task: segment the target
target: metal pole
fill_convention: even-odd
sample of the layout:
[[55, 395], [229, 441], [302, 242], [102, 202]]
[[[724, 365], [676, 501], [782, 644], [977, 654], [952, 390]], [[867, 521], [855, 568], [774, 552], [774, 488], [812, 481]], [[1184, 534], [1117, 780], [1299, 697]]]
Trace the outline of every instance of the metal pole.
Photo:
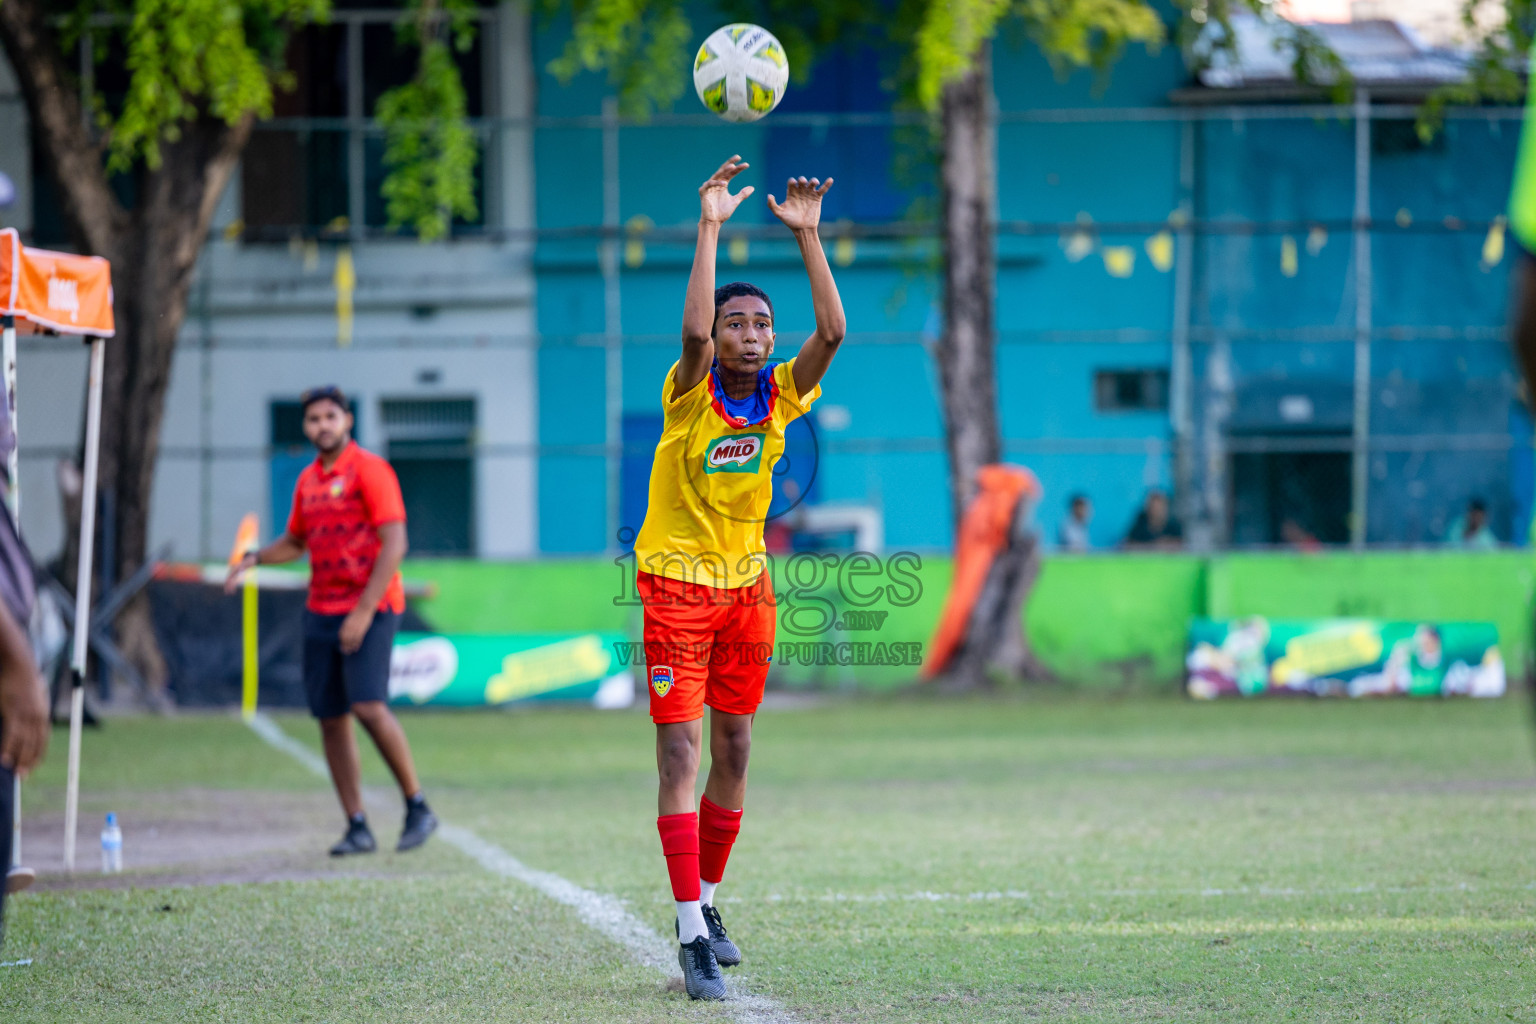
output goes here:
[[1372, 300], [1372, 276], [1370, 228], [1371, 120], [1370, 98], [1367, 90], [1359, 89], [1356, 93], [1354, 107], [1355, 133], [1354, 266], [1355, 290], [1355, 342], [1353, 412], [1352, 478], [1350, 534], [1352, 548], [1362, 551], [1366, 543], [1368, 517]]
[[83, 719], [84, 679], [87, 657], [100, 440], [100, 430], [104, 359], [104, 339], [91, 337], [85, 449], [84, 484], [82, 495], [80, 547], [77, 576], [72, 662], [72, 684], [64, 846], [64, 865], [67, 872], [74, 869], [78, 805], [80, 748]]
[[623, 363], [618, 230], [620, 215], [619, 168], [619, 125], [617, 98], [609, 95], [603, 102], [603, 222], [605, 233], [601, 256], [604, 291], [606, 535], [605, 546], [611, 551], [618, 548], [618, 533], [621, 526]]
[[210, 306], [211, 270], [205, 262], [199, 289], [199, 319], [201, 331], [201, 344], [199, 434], [200, 448], [199, 456], [200, 468], [199, 478], [200, 508], [198, 558], [205, 561], [213, 557], [212, 494], [213, 451], [212, 414], [214, 388], [212, 363], [213, 347], [213, 336]]
[[[1176, 237], [1170, 379], [1170, 417], [1175, 440], [1174, 465], [1175, 508], [1186, 525], [1195, 527], [1197, 518], [1207, 520], [1193, 491], [1191, 400], [1192, 379], [1190, 341], [1194, 237], [1190, 225], [1194, 215], [1195, 125], [1186, 118], [1181, 124], [1179, 174], [1180, 203], [1178, 212], [1180, 221]], [[1215, 531], [1214, 524], [1204, 532], [1213, 544]]]
[[355, 240], [362, 240], [365, 231], [366, 206], [365, 141], [363, 131], [367, 113], [364, 108], [363, 25], [358, 18], [346, 23], [347, 64], [345, 69], [347, 86], [346, 109], [348, 128], [347, 142], [348, 164], [348, 212], [349, 234]]
[[3, 338], [4, 383], [12, 442], [7, 461], [8, 487], [5, 499], [20, 532], [19, 437], [18, 433], [17, 390], [17, 337], [13, 315], [0, 318], [0, 334]]
[[[3, 340], [3, 351], [0, 355], [4, 365], [4, 384], [12, 445], [7, 461], [8, 486], [5, 496], [6, 503], [20, 534], [20, 507], [18, 418], [16, 402], [17, 382], [17, 349], [14, 316], [6, 315], [0, 318], [0, 336]], [[21, 847], [21, 779], [16, 775], [13, 784], [12, 859], [7, 868], [19, 868], [22, 862]]]

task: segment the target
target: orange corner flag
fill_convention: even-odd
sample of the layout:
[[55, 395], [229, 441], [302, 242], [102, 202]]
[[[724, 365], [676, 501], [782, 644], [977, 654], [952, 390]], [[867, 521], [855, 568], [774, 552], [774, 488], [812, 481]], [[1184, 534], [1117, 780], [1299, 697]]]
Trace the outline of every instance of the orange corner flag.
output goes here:
[[228, 564], [232, 567], [239, 563], [246, 554], [256, 549], [259, 545], [259, 518], [255, 512], [250, 512], [243, 517], [239, 525], [229, 559]]
[[22, 246], [16, 229], [0, 229], [0, 314], [14, 315], [26, 324], [63, 334], [111, 337], [115, 332], [110, 269], [107, 259], [91, 256], [79, 256]]

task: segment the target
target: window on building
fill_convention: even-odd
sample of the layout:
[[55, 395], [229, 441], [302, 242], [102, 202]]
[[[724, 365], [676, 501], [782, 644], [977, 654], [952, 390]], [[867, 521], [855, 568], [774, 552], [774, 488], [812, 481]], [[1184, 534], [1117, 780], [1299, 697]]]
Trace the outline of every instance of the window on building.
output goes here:
[[1100, 412], [1147, 412], [1166, 411], [1168, 407], [1168, 371], [1164, 369], [1144, 369], [1116, 369], [1096, 370], [1094, 376], [1094, 389], [1095, 409]]
[[455, 399], [434, 398], [428, 399], [385, 399], [381, 409], [388, 458], [399, 479], [405, 504], [411, 553], [418, 555], [449, 556], [474, 554], [475, 546], [474, 515], [474, 444], [477, 404], [473, 398]]
[[[1235, 452], [1231, 458], [1231, 540], [1234, 545], [1276, 545], [1343, 544], [1349, 540], [1349, 514], [1351, 495], [1351, 457], [1348, 451], [1292, 451], [1262, 450]], [[1332, 441], [1341, 446], [1348, 443], [1349, 434], [1309, 435], [1309, 447]], [[1285, 443], [1285, 438], [1253, 439], [1278, 446]]]
[[[399, 42], [393, 13], [377, 10], [349, 12], [343, 8], [334, 13], [332, 23], [307, 27], [290, 40], [286, 62], [294, 77], [294, 87], [274, 95], [274, 119], [257, 124], [242, 160], [242, 217], [249, 241], [287, 241], [293, 234], [344, 233], [355, 226], [371, 229], [387, 228], [388, 218], [381, 187], [386, 175], [383, 137], [372, 120], [379, 98], [388, 90], [411, 80], [416, 70], [415, 48]], [[466, 91], [468, 117], [484, 116], [485, 41], [495, 26], [483, 19], [472, 46], [465, 52], [453, 51]], [[483, 175], [475, 169], [478, 216], [473, 223], [456, 222], [456, 229], [470, 231], [485, 223]]]

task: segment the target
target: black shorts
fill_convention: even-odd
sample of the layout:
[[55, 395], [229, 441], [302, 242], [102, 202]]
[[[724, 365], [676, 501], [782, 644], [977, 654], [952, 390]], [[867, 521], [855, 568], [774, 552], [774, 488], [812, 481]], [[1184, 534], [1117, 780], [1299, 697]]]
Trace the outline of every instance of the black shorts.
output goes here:
[[398, 613], [379, 611], [376, 615], [359, 649], [351, 654], [342, 654], [338, 635], [345, 615], [323, 615], [306, 609], [303, 617], [304, 649], [303, 674], [310, 710], [315, 718], [334, 718], [347, 713], [355, 703], [370, 701], [388, 701], [389, 695], [390, 656], [400, 617]]

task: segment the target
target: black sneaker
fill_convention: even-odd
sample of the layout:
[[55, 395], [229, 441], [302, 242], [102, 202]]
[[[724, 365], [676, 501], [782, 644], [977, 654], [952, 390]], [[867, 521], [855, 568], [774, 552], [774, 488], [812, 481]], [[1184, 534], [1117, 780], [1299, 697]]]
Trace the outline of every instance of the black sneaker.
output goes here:
[[438, 829], [439, 821], [435, 815], [425, 803], [407, 806], [404, 826], [397, 847], [397, 852], [404, 852], [418, 847], [425, 843], [429, 836]]
[[741, 964], [741, 952], [734, 942], [729, 939], [717, 909], [710, 905], [701, 905], [701, 910], [708, 929], [708, 937], [718, 963], [722, 967], [731, 967]]
[[331, 847], [329, 852], [332, 857], [338, 857], [356, 854], [373, 853], [377, 847], [375, 840], [366, 822], [350, 822], [346, 833], [341, 840]]
[[692, 1000], [723, 1000], [726, 994], [723, 978], [708, 936], [700, 935], [691, 942], [680, 945], [678, 957], [687, 993]]

